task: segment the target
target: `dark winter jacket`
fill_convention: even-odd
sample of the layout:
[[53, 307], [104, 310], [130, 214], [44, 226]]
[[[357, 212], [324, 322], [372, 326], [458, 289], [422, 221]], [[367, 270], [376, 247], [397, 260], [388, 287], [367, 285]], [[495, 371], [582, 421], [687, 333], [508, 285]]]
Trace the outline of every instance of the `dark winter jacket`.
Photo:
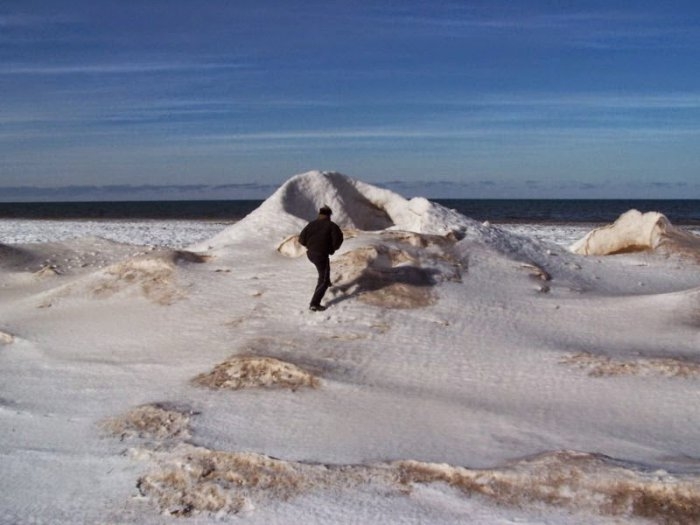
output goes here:
[[343, 233], [339, 227], [327, 217], [323, 216], [319, 216], [316, 220], [310, 222], [302, 231], [299, 236], [299, 241], [301, 245], [305, 246], [310, 253], [318, 253], [326, 255], [332, 255], [342, 245], [343, 239]]

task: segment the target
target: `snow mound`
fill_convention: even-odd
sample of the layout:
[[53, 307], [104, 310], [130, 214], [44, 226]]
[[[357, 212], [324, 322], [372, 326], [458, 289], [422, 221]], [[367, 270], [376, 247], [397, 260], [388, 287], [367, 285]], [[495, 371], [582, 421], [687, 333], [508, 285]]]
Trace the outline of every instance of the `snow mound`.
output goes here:
[[[54, 300], [74, 296], [84, 296], [94, 299], [107, 299], [118, 295], [127, 294], [143, 296], [149, 300], [162, 305], [168, 305], [184, 297], [184, 293], [176, 285], [175, 272], [178, 265], [185, 263], [202, 263], [208, 259], [204, 256], [185, 251], [165, 249], [124, 259], [99, 270], [81, 276], [46, 293], [44, 306], [51, 306]], [[42, 270], [41, 274], [46, 276], [46, 271], [54, 271], [49, 266], [47, 270]]]
[[16, 245], [9, 246], [0, 244], [0, 268], [14, 271], [38, 273], [45, 269], [49, 268], [59, 275], [67, 275], [84, 273], [96, 267], [101, 268], [134, 254], [134, 246], [95, 237], [85, 237], [66, 241]]
[[216, 366], [211, 372], [199, 375], [192, 380], [195, 384], [213, 389], [228, 389], [235, 390], [246, 388], [264, 387], [269, 388], [288, 388], [294, 390], [303, 387], [317, 388], [321, 382], [315, 376], [293, 364], [269, 357], [247, 356], [236, 356], [225, 361]]
[[146, 257], [132, 259], [111, 266], [102, 271], [99, 279], [92, 285], [92, 295], [97, 298], [106, 298], [128, 289], [137, 289], [147, 298], [160, 304], [170, 304], [181, 296], [174, 286], [172, 279], [175, 266], [165, 259]]
[[332, 208], [334, 221], [345, 230], [377, 231], [391, 229], [461, 237], [466, 229], [475, 222], [454, 211], [419, 197], [408, 200], [392, 191], [368, 184], [336, 172], [311, 171], [292, 177], [259, 207], [246, 217], [211, 239], [192, 248], [197, 251], [221, 248], [233, 242], [244, 239], [261, 239], [274, 240], [279, 244], [301, 230], [308, 221], [316, 217], [319, 208], [325, 204]]
[[570, 247], [571, 252], [583, 255], [607, 255], [659, 249], [667, 253], [680, 253], [696, 257], [700, 256], [700, 238], [679, 228], [674, 227], [664, 215], [658, 212], [651, 212], [643, 213], [633, 209], [624, 213], [612, 224], [593, 230]]
[[189, 420], [190, 412], [178, 409], [167, 404], [158, 403], [140, 406], [118, 417], [108, 419], [103, 422], [102, 426], [109, 434], [123, 440], [127, 438], [137, 438], [157, 440], [176, 439], [189, 439]]
[[177, 265], [181, 263], [204, 263], [208, 258], [187, 251], [171, 250], [163, 250], [163, 251], [122, 261], [103, 270], [99, 279], [93, 286], [92, 290], [93, 296], [103, 298], [108, 297], [126, 289], [133, 288], [140, 289], [143, 295], [154, 302], [165, 305], [170, 304], [183, 297], [183, 293], [176, 286], [174, 282], [174, 275]]

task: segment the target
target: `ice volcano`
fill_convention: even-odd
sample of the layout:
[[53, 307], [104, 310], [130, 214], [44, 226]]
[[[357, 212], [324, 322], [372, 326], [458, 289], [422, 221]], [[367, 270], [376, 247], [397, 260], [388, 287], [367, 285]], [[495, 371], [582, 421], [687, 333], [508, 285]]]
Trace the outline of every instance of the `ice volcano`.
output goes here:
[[[291, 259], [302, 256], [306, 251], [297, 241], [298, 234], [310, 219], [316, 218], [319, 207], [329, 205], [333, 210], [333, 219], [345, 231], [346, 242], [336, 256], [338, 270], [333, 279], [351, 289], [358, 283], [361, 290], [393, 289], [405, 285], [421, 290], [419, 304], [428, 305], [435, 299], [424, 291], [445, 280], [457, 280], [477, 252], [484, 251], [504, 263], [532, 273], [538, 281], [562, 281], [577, 289], [587, 289], [595, 284], [587, 273], [578, 270], [589, 263], [580, 256], [552, 243], [511, 233], [494, 225], [479, 222], [423, 197], [408, 199], [392, 191], [372, 185], [336, 172], [310, 171], [291, 177], [253, 212], [207, 241], [188, 247], [193, 251], [213, 256], [221, 263], [232, 260], [236, 253], [252, 249], [255, 253], [276, 252]], [[549, 290], [550, 285], [538, 283], [537, 289]], [[392, 303], [403, 304], [403, 296]]]
[[333, 220], [346, 231], [359, 230], [363, 231], [400, 230], [439, 235], [451, 235], [457, 238], [463, 237], [467, 228], [479, 224], [454, 211], [420, 197], [407, 199], [392, 191], [368, 184], [337, 172], [321, 171], [310, 171], [292, 177], [281, 186], [258, 208], [243, 219], [208, 241], [195, 246], [194, 250], [216, 250], [241, 240], [252, 242], [256, 240], [274, 241], [277, 247], [285, 239], [299, 232], [308, 221], [316, 217], [318, 209], [325, 204], [333, 209]]

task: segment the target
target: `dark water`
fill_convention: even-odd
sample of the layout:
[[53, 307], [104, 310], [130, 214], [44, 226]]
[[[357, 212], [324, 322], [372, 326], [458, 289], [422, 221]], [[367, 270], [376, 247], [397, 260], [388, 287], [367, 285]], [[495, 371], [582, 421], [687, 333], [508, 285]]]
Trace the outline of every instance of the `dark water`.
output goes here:
[[452, 208], [469, 217], [480, 220], [489, 220], [493, 222], [575, 223], [608, 223], [614, 221], [623, 213], [631, 209], [636, 209], [642, 212], [655, 211], [663, 213], [676, 225], [700, 225], [700, 200], [541, 200], [515, 199], [503, 200], [471, 200], [459, 199], [437, 201], [446, 206]]
[[[454, 209], [467, 216], [481, 221], [539, 223], [606, 223], [614, 221], [619, 215], [632, 208], [643, 212], [658, 211], [665, 214], [676, 225], [700, 225], [700, 200], [545, 200], [511, 199], [507, 200], [481, 199], [434, 199], [439, 203]], [[237, 221], [261, 205], [261, 200], [234, 200], [230, 201], [188, 201], [49, 203], [0, 203], [0, 218], [95, 220], [139, 219]]]

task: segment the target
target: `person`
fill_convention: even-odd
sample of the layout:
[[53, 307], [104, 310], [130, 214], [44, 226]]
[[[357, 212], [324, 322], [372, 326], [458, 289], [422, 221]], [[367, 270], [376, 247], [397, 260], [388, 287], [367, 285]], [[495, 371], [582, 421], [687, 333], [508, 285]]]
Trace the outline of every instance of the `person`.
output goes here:
[[315, 266], [318, 272], [318, 280], [309, 307], [313, 311], [322, 311], [327, 308], [320, 304], [323, 296], [331, 285], [329, 256], [339, 249], [343, 242], [343, 233], [336, 223], [331, 220], [332, 210], [325, 205], [319, 209], [318, 217], [304, 227], [299, 236], [299, 241], [301, 245], [307, 248], [307, 257]]

